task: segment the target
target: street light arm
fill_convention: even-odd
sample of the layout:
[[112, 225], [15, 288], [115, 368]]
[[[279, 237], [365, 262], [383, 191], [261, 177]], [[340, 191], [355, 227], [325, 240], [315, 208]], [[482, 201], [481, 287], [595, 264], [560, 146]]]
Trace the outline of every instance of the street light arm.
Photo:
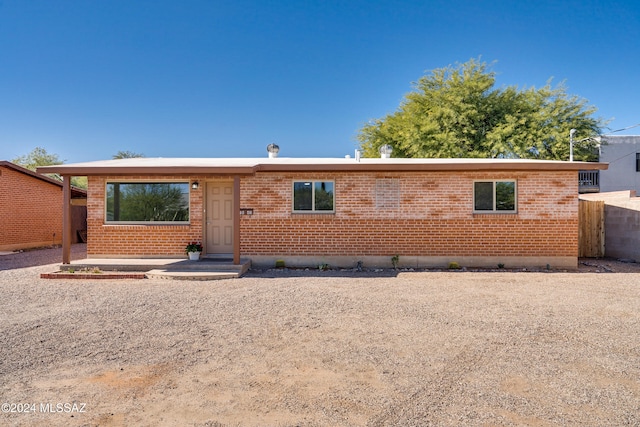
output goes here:
[[570, 150], [569, 161], [572, 162], [573, 160], [574, 145], [585, 141], [591, 140], [596, 141], [599, 145], [601, 142], [601, 135], [588, 137], [575, 141], [574, 140], [574, 135], [576, 131], [576, 129], [571, 129], [570, 132]]

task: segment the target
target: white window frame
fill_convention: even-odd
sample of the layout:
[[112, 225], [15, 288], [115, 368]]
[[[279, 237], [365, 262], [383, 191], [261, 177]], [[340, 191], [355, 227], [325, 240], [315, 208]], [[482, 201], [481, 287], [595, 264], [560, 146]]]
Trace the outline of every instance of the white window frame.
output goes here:
[[[335, 188], [336, 190], [335, 180], [327, 179], [293, 179], [291, 186], [291, 205], [292, 213], [299, 214], [330, 214], [335, 213], [336, 203], [336, 199]], [[333, 187], [333, 204], [332, 202], [333, 210], [316, 210], [315, 203], [315, 191], [316, 183], [323, 183], [321, 182], [331, 183]], [[311, 202], [312, 200], [312, 210], [295, 210], [295, 187], [296, 183], [310, 183], [312, 187]]]
[[[473, 181], [473, 213], [480, 214], [514, 214], [518, 213], [518, 183], [516, 179], [479, 179]], [[501, 183], [499, 182], [514, 183], [514, 210], [497, 210], [497, 204], [496, 183]], [[493, 205], [491, 210], [476, 210], [476, 183], [492, 183], [492, 199]]]

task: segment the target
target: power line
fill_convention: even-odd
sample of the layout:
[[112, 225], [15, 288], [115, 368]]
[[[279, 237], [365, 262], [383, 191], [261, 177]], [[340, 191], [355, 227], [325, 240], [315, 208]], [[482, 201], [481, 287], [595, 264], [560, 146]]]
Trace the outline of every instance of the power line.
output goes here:
[[[633, 151], [620, 157], [616, 159], [612, 160], [607, 163], [611, 164], [614, 163], [622, 159], [631, 155], [636, 154], [636, 151]], [[640, 126], [640, 122], [639, 124], [634, 125], [613, 131], [611, 133], [619, 132]], [[609, 134], [604, 134], [606, 135], [601, 135], [606, 137]]]
[[603, 136], [609, 135], [609, 134], [623, 131], [640, 126], [640, 122], [639, 124], [637, 124], [620, 129], [609, 132], [611, 133], [605, 134]]
[[610, 161], [606, 163], [612, 164], [622, 159], [631, 155], [636, 154], [636, 153], [637, 152], [633, 151], [618, 158]]

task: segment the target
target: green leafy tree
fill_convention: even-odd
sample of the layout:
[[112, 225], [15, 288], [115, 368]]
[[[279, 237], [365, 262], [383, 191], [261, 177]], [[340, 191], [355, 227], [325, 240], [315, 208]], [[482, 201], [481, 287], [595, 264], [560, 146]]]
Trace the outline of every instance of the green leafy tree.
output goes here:
[[78, 188], [87, 189], [88, 187], [88, 180], [86, 176], [75, 176], [71, 178], [71, 185]]
[[[15, 158], [11, 161], [13, 163], [33, 171], [36, 171], [37, 167], [42, 166], [56, 165], [63, 164], [65, 161], [60, 160], [58, 154], [50, 154], [42, 147], [35, 147], [29, 154]], [[86, 189], [88, 186], [87, 178], [83, 176], [71, 177], [71, 185], [80, 188]], [[57, 174], [46, 174], [55, 179], [62, 181], [62, 177]]]
[[143, 154], [130, 151], [119, 151], [111, 158], [116, 159], [137, 158], [145, 157]]
[[[599, 134], [604, 123], [593, 116], [597, 108], [588, 105], [586, 100], [567, 94], [563, 83], [553, 88], [550, 83], [539, 89], [531, 88], [521, 90], [514, 86], [495, 88], [495, 74], [486, 63], [472, 59], [466, 63], [434, 70], [414, 84], [414, 90], [407, 94], [396, 112], [371, 122], [363, 127], [357, 137], [365, 157], [377, 157], [381, 146], [388, 144], [394, 148], [393, 157], [474, 158], [522, 158], [567, 160], [569, 156], [569, 131], [573, 128], [586, 137]], [[597, 160], [596, 140], [585, 140], [574, 148], [576, 160]]]
[[43, 147], [35, 147], [29, 154], [12, 159], [12, 163], [19, 165], [33, 171], [36, 171], [37, 167], [41, 166], [58, 165], [64, 163], [64, 161], [60, 160], [58, 154], [49, 154]]

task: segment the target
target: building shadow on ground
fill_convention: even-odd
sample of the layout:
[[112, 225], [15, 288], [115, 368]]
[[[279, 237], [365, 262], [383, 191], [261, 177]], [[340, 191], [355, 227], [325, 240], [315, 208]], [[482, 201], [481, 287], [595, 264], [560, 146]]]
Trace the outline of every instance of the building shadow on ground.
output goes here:
[[[14, 252], [0, 256], [0, 271], [5, 270], [33, 267], [37, 266], [62, 263], [62, 250], [61, 246], [52, 246], [23, 250]], [[86, 258], [86, 244], [81, 243], [71, 245], [71, 259], [73, 260]]]

